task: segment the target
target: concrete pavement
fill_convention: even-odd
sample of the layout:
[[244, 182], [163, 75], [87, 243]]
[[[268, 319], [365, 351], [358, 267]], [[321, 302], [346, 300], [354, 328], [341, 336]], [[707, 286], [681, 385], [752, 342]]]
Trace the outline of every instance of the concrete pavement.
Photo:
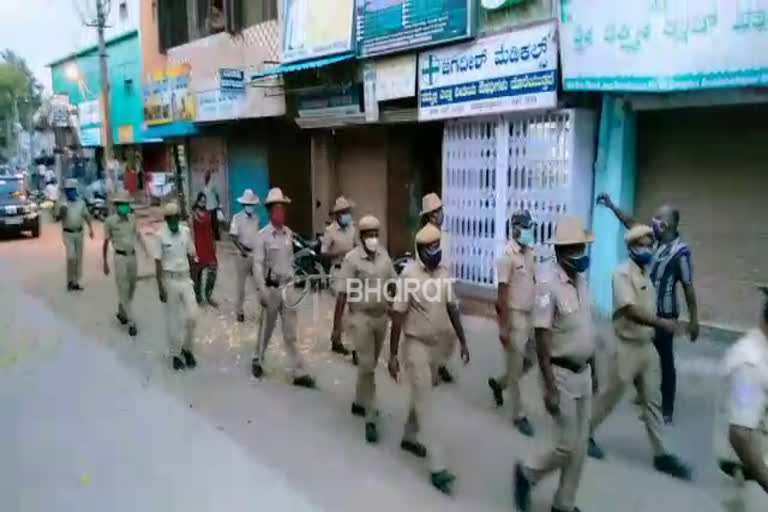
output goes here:
[[[165, 336], [154, 281], [141, 281], [136, 296], [140, 335], [132, 340], [116, 325], [114, 280], [100, 275], [100, 232], [96, 242], [87, 242], [85, 291], [77, 301], [63, 289], [63, 249], [55, 227], [46, 226], [41, 239], [0, 242], [0, 270], [33, 298], [18, 302], [20, 310], [12, 308], [16, 294], [4, 291], [0, 316], [6, 324], [33, 326], [42, 341], [56, 336], [46, 333], [32, 310], [49, 319], [47, 332], [70, 333], [53, 346], [9, 344], [0, 354], [0, 410], [19, 411], [0, 429], [2, 440], [15, 439], [16, 459], [24, 459], [25, 470], [3, 480], [9, 490], [32, 488], [49, 500], [7, 510], [109, 510], [122, 509], [110, 505], [149, 488], [142, 510], [186, 510], [187, 502], [199, 507], [191, 510], [247, 509], [264, 486], [284, 490], [286, 502], [275, 501], [272, 510], [511, 510], [510, 477], [515, 460], [536, 447], [549, 433], [534, 371], [523, 382], [523, 393], [538, 433], [536, 443], [513, 432], [504, 411], [494, 410], [485, 380], [500, 369], [499, 350], [492, 322], [476, 317], [464, 317], [474, 361], [463, 371], [453, 362], [459, 381], [443, 399], [440, 409], [448, 458], [458, 478], [455, 497], [448, 499], [433, 491], [428, 484], [424, 464], [397, 449], [406, 405], [406, 390], [394, 384], [381, 366], [378, 373], [383, 439], [377, 447], [364, 444], [362, 423], [348, 414], [356, 370], [348, 362], [329, 354], [330, 301], [307, 302], [301, 307], [300, 343], [310, 368], [317, 377], [320, 390], [304, 391], [290, 387], [281, 371], [282, 352], [278, 338], [270, 349], [269, 378], [260, 382], [249, 377], [248, 368], [255, 338], [255, 306], [250, 304], [249, 323], [236, 324], [232, 312], [232, 259], [220, 254], [219, 310], [201, 309], [196, 351], [200, 364], [196, 371], [174, 375], [164, 357]], [[671, 445], [695, 465], [696, 479], [690, 484], [677, 482], [650, 470], [650, 450], [636, 410], [626, 401], [600, 430], [599, 439], [608, 453], [608, 461], [588, 461], [578, 501], [582, 511], [720, 510], [709, 489], [716, 489], [718, 479], [711, 451], [712, 398], [715, 385], [711, 375], [712, 362], [723, 346], [681, 343], [681, 380], [678, 422], [670, 431]], [[535, 492], [536, 510], [548, 511], [554, 478], [543, 483]], [[216, 506], [198, 495], [233, 488], [232, 500]], [[82, 464], [79, 454], [97, 440], [87, 452], [98, 455], [98, 463]], [[182, 484], [149, 482], [176, 474]], [[199, 472], [209, 475], [209, 481], [191, 478]], [[83, 432], [83, 441], [75, 442], [76, 432]], [[51, 478], [33, 478], [35, 474], [50, 474]], [[49, 431], [31, 427], [46, 424]]]

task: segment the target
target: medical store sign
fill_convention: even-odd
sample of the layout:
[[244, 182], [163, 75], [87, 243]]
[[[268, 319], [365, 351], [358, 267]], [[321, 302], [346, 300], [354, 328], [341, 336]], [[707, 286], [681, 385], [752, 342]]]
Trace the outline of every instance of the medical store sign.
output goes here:
[[470, 43], [442, 48], [421, 53], [419, 57], [419, 120], [432, 120], [524, 110], [554, 108], [557, 101], [558, 74], [557, 65], [556, 27], [553, 22], [512, 32], [479, 39]]

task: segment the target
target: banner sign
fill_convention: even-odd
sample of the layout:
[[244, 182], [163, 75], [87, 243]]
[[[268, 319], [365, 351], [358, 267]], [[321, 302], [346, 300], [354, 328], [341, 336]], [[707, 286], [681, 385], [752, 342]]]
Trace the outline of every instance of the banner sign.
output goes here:
[[361, 114], [361, 84], [353, 84], [348, 86], [328, 86], [311, 91], [298, 93], [296, 101], [298, 113], [300, 118], [329, 117], [342, 118]]
[[474, 35], [475, 24], [474, 0], [356, 0], [358, 54], [363, 57], [403, 51], [407, 49], [418, 48], [468, 38]]
[[171, 123], [177, 121], [191, 121], [195, 119], [195, 96], [188, 91], [191, 70], [189, 65], [185, 64], [152, 74], [144, 85], [144, 111], [145, 123], [149, 126]]
[[305, 60], [352, 51], [353, 47], [353, 28], [354, 0], [284, 0], [283, 19], [282, 63]]
[[221, 93], [245, 93], [245, 80], [244, 71], [239, 69], [219, 69], [220, 87]]
[[203, 92], [197, 94], [197, 112], [196, 121], [201, 122], [205, 122], [218, 121], [243, 117], [246, 104], [246, 96], [245, 91], [229, 91], [212, 90]]
[[419, 57], [419, 120], [433, 120], [521, 110], [555, 108], [557, 101], [558, 67], [555, 23], [547, 23], [508, 33], [478, 39], [469, 43], [422, 52]]
[[560, 31], [564, 89], [570, 90], [627, 91], [657, 92], [768, 85], [768, 52], [757, 50], [768, 48], [768, 4], [759, 7], [756, 2], [728, 0], [651, 0], [643, 2], [617, 2], [613, 0], [561, 0]]

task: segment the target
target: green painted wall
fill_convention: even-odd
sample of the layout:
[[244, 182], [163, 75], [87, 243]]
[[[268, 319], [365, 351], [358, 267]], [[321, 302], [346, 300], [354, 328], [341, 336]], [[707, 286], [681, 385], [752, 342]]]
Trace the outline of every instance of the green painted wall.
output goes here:
[[[133, 143], [142, 143], [143, 107], [142, 86], [143, 63], [138, 31], [131, 31], [107, 42], [108, 64], [108, 71], [111, 88], [110, 99], [113, 137], [116, 144], [131, 142], [119, 138], [119, 127], [129, 125], [133, 127]], [[52, 74], [52, 86], [54, 94], [68, 94], [71, 104], [77, 104], [98, 99], [101, 87], [98, 53], [96, 47], [91, 47], [58, 60], [50, 65]], [[67, 70], [72, 64], [76, 66], [81, 77], [79, 83], [67, 77]]]

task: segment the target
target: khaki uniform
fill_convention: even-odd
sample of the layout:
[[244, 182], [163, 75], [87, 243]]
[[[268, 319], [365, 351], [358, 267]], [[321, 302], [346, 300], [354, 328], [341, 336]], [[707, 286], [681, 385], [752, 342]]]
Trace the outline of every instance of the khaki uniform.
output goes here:
[[190, 270], [188, 258], [196, 256], [196, 251], [189, 228], [184, 225], [180, 225], [177, 234], [172, 234], [165, 223], [157, 234], [155, 240], [155, 259], [160, 260], [163, 271], [163, 280], [167, 295], [167, 301], [165, 305], [167, 334], [168, 338], [170, 355], [178, 355], [182, 349], [192, 351], [198, 309], [192, 280], [190, 274]]
[[532, 313], [535, 295], [535, 264], [533, 250], [521, 247], [516, 240], [510, 240], [505, 249], [504, 254], [498, 263], [498, 283], [506, 283], [509, 287], [507, 307], [509, 311], [509, 317], [508, 335], [510, 342], [510, 347], [505, 350], [505, 373], [496, 380], [502, 388], [509, 390], [512, 406], [512, 413], [514, 420], [525, 416], [520, 398], [519, 381], [523, 371], [524, 361], [528, 348], [534, 345], [528, 341], [532, 339]]
[[[346, 326], [351, 337], [358, 357], [356, 393], [354, 403], [363, 406], [366, 411], [366, 422], [376, 422], [376, 395], [375, 372], [386, 334], [388, 305], [385, 295], [386, 289], [385, 281], [397, 278], [391, 259], [386, 251], [379, 248], [371, 258], [361, 246], [346, 253], [336, 284], [337, 292], [347, 293], [347, 280], [358, 280], [362, 285], [361, 300], [352, 300], [356, 298], [348, 295], [349, 313]], [[365, 290], [377, 290], [381, 293], [365, 293]]]
[[341, 228], [336, 220], [326, 227], [321, 247], [321, 253], [326, 255], [330, 258], [331, 268], [331, 277], [334, 283], [339, 277], [341, 268], [345, 255], [357, 245], [356, 228], [354, 224], [351, 224], [345, 228]]
[[627, 387], [634, 383], [642, 403], [642, 411], [641, 418], [645, 425], [655, 457], [667, 453], [664, 443], [661, 404], [662, 399], [660, 390], [661, 374], [659, 359], [652, 343], [654, 329], [631, 321], [619, 312], [624, 308], [631, 305], [639, 308], [651, 317], [657, 313], [656, 291], [648, 275], [632, 260], [627, 260], [617, 268], [613, 275], [613, 288], [614, 308], [613, 324], [617, 339], [616, 369], [602, 394], [595, 401], [592, 419], [592, 430], [596, 429], [612, 411], [621, 399]]
[[[584, 277], [580, 274], [573, 282], [558, 264], [550, 281], [537, 284], [534, 312], [534, 327], [552, 331], [551, 350], [552, 368], [559, 395], [559, 414], [554, 416], [555, 428], [555, 449], [531, 457], [525, 467], [529, 479], [534, 483], [554, 471], [561, 469], [560, 481], [552, 506], [564, 510], [573, 510], [588, 445], [592, 395], [592, 380], [589, 362], [595, 351], [595, 344], [588, 286]], [[574, 371], [553, 363], [559, 358], [574, 366], [581, 367], [581, 371]]]
[[294, 378], [306, 376], [303, 360], [297, 349], [297, 310], [286, 302], [283, 294], [293, 292], [290, 282], [294, 277], [293, 260], [293, 232], [284, 225], [279, 231], [270, 223], [259, 231], [253, 253], [254, 263], [254, 275], [263, 305], [259, 338], [254, 358], [262, 363], [277, 321], [277, 317], [280, 316], [284, 344], [289, 360], [290, 370]]
[[86, 202], [79, 198], [74, 201], [65, 201], [65, 203], [59, 205], [57, 217], [61, 216], [61, 210], [62, 206], [66, 206], [66, 213], [61, 219], [63, 232], [62, 232], [65, 249], [67, 264], [67, 282], [78, 284], [82, 278], [83, 248], [84, 225], [90, 221], [90, 214], [88, 211]]
[[768, 494], [755, 481], [745, 480], [740, 461], [729, 441], [729, 425], [739, 426], [755, 431], [761, 441], [761, 452], [764, 459], [768, 464], [768, 340], [762, 330], [754, 329], [749, 332], [728, 351], [722, 367], [722, 380], [714, 431], [716, 452], [719, 466], [731, 465], [732, 475], [722, 473], [722, 498], [724, 509], [728, 512], [765, 512], [768, 508]]
[[[443, 359], [442, 352], [442, 340], [455, 334], [447, 310], [447, 305], [455, 302], [447, 268], [441, 265], [431, 272], [415, 259], [402, 270], [399, 294], [393, 305], [394, 310], [405, 314], [403, 329], [404, 337], [402, 355], [404, 374], [410, 390], [409, 414], [403, 436], [403, 441], [420, 442], [426, 447], [431, 472], [435, 473], [446, 469], [439, 440], [440, 425], [435, 414], [436, 406], [445, 387], [437, 387], [437, 368]], [[418, 291], [407, 293], [407, 282], [419, 283]]]
[[128, 326], [135, 326], [135, 320], [132, 306], [137, 280], [137, 261], [135, 245], [139, 235], [134, 215], [129, 215], [126, 219], [114, 213], [104, 221], [104, 231], [105, 239], [111, 242], [114, 250], [113, 267], [119, 300], [118, 311], [128, 322]]
[[236, 236], [242, 246], [250, 251], [245, 257], [239, 254], [235, 262], [237, 279], [236, 314], [244, 314], [244, 306], [246, 282], [249, 278], [253, 280], [253, 250], [256, 246], [259, 229], [259, 219], [255, 212], [252, 216], [248, 216], [245, 212], [239, 212], [233, 216], [229, 232], [231, 236]]

